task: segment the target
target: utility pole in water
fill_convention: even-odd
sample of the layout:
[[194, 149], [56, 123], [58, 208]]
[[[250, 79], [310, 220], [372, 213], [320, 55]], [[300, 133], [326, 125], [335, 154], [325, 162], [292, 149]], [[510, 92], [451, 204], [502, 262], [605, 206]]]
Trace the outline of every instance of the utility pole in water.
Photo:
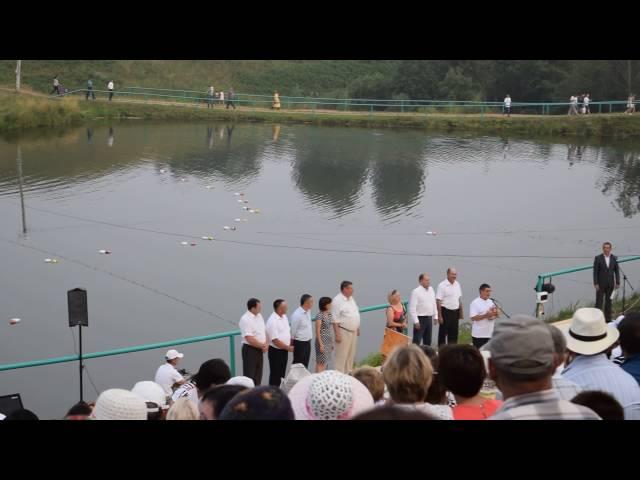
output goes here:
[[17, 60], [16, 77], [16, 92], [20, 92], [21, 80], [21, 60]]

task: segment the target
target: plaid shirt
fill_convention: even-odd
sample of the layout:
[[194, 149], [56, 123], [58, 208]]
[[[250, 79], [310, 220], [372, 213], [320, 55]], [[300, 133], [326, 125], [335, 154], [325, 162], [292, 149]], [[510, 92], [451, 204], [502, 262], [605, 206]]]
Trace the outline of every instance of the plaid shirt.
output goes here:
[[600, 420], [601, 418], [590, 409], [561, 399], [555, 390], [551, 389], [512, 397], [505, 401], [502, 407], [488, 420]]

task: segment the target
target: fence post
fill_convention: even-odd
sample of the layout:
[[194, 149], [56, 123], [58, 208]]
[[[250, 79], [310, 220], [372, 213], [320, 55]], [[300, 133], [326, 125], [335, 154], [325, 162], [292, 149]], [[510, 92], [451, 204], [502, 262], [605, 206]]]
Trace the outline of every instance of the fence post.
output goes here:
[[599, 112], [597, 113], [602, 113], [602, 105], [601, 103], [597, 106], [599, 106]]
[[613, 104], [609, 103], [609, 113], [612, 113], [612, 105]]
[[401, 100], [401, 112], [405, 113], [404, 112], [404, 100]]
[[236, 376], [235, 362], [235, 339], [233, 335], [229, 336], [230, 358], [230, 368], [231, 374], [232, 376]]

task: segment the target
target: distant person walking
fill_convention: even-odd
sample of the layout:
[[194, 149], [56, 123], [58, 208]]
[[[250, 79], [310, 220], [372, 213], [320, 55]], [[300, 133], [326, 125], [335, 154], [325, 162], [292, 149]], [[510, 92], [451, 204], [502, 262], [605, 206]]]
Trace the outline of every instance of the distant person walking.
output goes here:
[[58, 94], [60, 93], [59, 90], [60, 84], [58, 78], [58, 76], [56, 75], [53, 80], [53, 89], [50, 93], [50, 95], [54, 93]]
[[213, 108], [214, 106], [214, 101], [215, 93], [214, 88], [215, 87], [211, 86], [208, 88], [207, 97], [207, 108]]
[[509, 94], [507, 94], [504, 100], [504, 108], [503, 115], [505, 115], [505, 114], [510, 117], [511, 109], [511, 98]]
[[218, 96], [220, 104], [223, 105], [224, 105], [225, 98], [224, 97], [224, 91], [220, 91]]
[[570, 98], [570, 104], [569, 108], [568, 115], [578, 115], [577, 106], [578, 100], [577, 96], [573, 95]]
[[624, 112], [630, 114], [635, 113], [635, 94], [631, 94], [628, 98], [627, 110]]
[[89, 77], [87, 84], [86, 100], [88, 100], [90, 95], [91, 95], [94, 101], [96, 98], [93, 89], [93, 83], [91, 79]]
[[111, 101], [113, 97], [114, 91], [114, 82], [110, 80], [107, 86], [109, 93], [109, 101]]
[[589, 108], [590, 100], [590, 94], [585, 94], [585, 96], [583, 100], [583, 103], [585, 111], [584, 113], [586, 114], [590, 114], [590, 106]]
[[281, 106], [279, 95], [280, 94], [276, 91], [274, 94], [273, 99], [272, 109], [279, 110], [280, 110]]
[[236, 96], [235, 92], [234, 92], [233, 88], [231, 88], [228, 93], [226, 103], [226, 109], [229, 109], [229, 106], [232, 106], [235, 111], [236, 107], [234, 103]]

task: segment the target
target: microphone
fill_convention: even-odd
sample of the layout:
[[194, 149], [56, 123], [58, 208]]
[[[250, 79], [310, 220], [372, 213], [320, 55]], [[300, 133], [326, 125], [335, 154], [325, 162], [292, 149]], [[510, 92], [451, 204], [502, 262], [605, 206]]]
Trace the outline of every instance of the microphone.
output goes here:
[[489, 299], [495, 304], [500, 311], [502, 311], [507, 318], [511, 318], [510, 317], [503, 309], [499, 302], [495, 299], [490, 297]]

